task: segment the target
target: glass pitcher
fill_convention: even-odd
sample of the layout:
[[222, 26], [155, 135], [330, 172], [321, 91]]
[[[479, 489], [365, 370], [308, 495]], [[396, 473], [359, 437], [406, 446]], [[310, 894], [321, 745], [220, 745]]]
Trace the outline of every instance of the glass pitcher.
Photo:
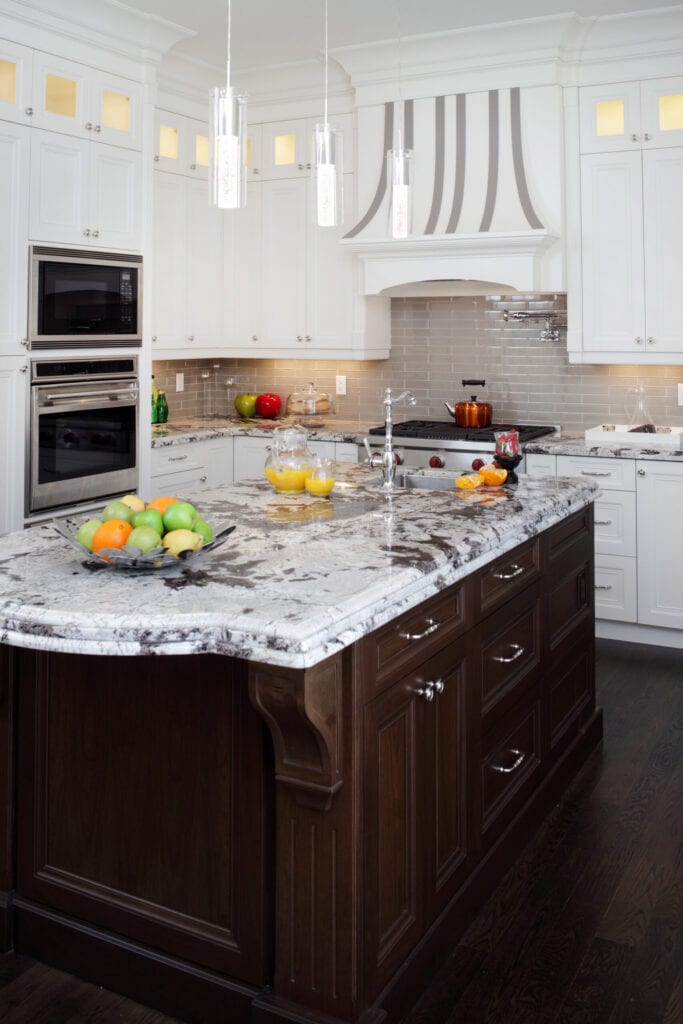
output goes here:
[[314, 460], [314, 456], [307, 447], [308, 431], [300, 426], [284, 426], [273, 429], [272, 449], [265, 462], [265, 476], [278, 493], [291, 494], [302, 493], [305, 489], [306, 478], [310, 473]]

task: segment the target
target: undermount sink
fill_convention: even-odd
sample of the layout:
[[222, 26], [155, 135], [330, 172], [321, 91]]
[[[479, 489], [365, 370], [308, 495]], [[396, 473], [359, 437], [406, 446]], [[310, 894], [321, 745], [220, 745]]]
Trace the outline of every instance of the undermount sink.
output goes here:
[[446, 475], [429, 475], [418, 472], [413, 473], [397, 473], [395, 480], [397, 486], [404, 489], [422, 489], [453, 490], [455, 476], [452, 472]]

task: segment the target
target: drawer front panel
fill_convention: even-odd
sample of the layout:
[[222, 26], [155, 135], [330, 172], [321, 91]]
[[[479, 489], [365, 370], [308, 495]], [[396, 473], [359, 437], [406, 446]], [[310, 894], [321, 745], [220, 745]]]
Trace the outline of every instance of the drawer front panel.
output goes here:
[[153, 477], [163, 474], [190, 470], [197, 471], [202, 468], [201, 460], [196, 457], [196, 453], [192, 450], [192, 446], [173, 446], [169, 449], [152, 449], [151, 458], [151, 472]]
[[378, 630], [364, 641], [368, 682], [367, 697], [372, 697], [386, 682], [391, 683], [397, 675], [439, 650], [446, 643], [465, 632], [466, 626], [466, 587], [459, 584], [421, 606], [419, 610], [409, 612]]
[[635, 557], [600, 555], [596, 556], [595, 567], [595, 613], [597, 618], [628, 622], [637, 622], [637, 566]]
[[621, 492], [615, 491], [605, 495], [595, 503], [595, 552], [601, 554], [622, 555], [636, 557], [636, 496], [634, 492]]
[[513, 602], [499, 614], [489, 617], [481, 628], [480, 648], [482, 715], [486, 716], [504, 700], [515, 700], [518, 692], [540, 664], [541, 651], [540, 628], [540, 605], [539, 588], [536, 586], [518, 602]]
[[502, 826], [504, 821], [517, 809], [517, 796], [521, 802], [524, 797], [523, 789], [541, 765], [540, 701], [535, 700], [525, 711], [521, 720], [508, 731], [503, 738], [494, 743], [482, 762], [482, 829], [484, 834], [491, 831], [494, 824]]
[[557, 455], [557, 476], [577, 476], [594, 480], [603, 490], [635, 490], [635, 461], [631, 459], [563, 456]]
[[538, 539], [534, 539], [526, 544], [499, 558], [475, 577], [475, 582], [480, 613], [486, 615], [502, 605], [510, 598], [540, 577], [540, 557]]

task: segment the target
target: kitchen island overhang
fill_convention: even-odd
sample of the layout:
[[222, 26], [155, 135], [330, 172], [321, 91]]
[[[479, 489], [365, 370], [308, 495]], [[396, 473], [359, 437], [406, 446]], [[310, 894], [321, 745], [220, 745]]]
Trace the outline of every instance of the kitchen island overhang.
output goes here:
[[[518, 488], [487, 492], [484, 504], [442, 492], [401, 492], [387, 506], [371, 474], [359, 467], [345, 478], [354, 507], [339, 490], [331, 519], [291, 519], [300, 507], [251, 482], [208, 494], [201, 510], [239, 524], [223, 551], [168, 579], [123, 579], [114, 570], [88, 572], [44, 528], [0, 540], [0, 566], [6, 585], [0, 612], [4, 641], [0, 651], [0, 931], [4, 949], [14, 948], [190, 1021], [399, 1021], [563, 786], [602, 735], [594, 693], [592, 518], [593, 484], [572, 480], [522, 482]], [[43, 574], [31, 591], [32, 566]]]

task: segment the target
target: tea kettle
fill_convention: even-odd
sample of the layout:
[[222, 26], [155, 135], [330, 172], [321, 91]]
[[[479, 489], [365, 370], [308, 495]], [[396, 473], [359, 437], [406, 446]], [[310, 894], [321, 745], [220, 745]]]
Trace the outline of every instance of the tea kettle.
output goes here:
[[[470, 401], [460, 401], [454, 407], [446, 401], [444, 404], [449, 412], [454, 418], [457, 426], [466, 427], [489, 427], [492, 420], [492, 407], [490, 403], [478, 401], [476, 395], [472, 393]], [[468, 386], [472, 387], [485, 386], [485, 380], [475, 380], [465, 379], [461, 381], [463, 387]]]

